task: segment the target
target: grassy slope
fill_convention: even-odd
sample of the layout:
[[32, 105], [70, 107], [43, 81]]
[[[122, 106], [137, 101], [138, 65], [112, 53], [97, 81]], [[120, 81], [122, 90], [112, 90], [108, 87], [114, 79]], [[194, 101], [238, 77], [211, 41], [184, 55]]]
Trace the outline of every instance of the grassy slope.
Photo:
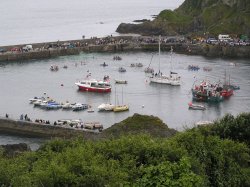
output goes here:
[[[174, 11], [166, 10], [162, 11], [157, 18], [152, 22], [161, 22], [162, 25], [170, 27], [169, 30], [173, 30], [179, 33], [183, 32], [184, 34], [194, 31], [209, 32], [213, 34], [217, 35], [221, 33], [238, 34], [250, 34], [250, 3], [246, 2], [245, 7], [241, 9], [235, 6], [233, 7], [220, 3], [216, 0], [210, 0], [203, 2], [200, 0], [192, 1], [194, 0], [186, 0], [179, 8]], [[195, 26], [195, 20], [199, 20], [201, 23], [200, 27]], [[167, 28], [163, 29], [167, 31]]]
[[156, 117], [137, 114], [132, 115], [134, 116], [128, 118], [124, 120], [119, 123], [114, 124], [114, 125], [107, 129], [102, 133], [99, 135], [103, 138], [114, 137], [118, 137], [123, 135], [134, 134], [146, 133], [151, 135], [155, 137], [169, 137], [175, 134], [177, 131], [173, 129], [169, 129], [167, 125], [162, 122], [162, 120]]

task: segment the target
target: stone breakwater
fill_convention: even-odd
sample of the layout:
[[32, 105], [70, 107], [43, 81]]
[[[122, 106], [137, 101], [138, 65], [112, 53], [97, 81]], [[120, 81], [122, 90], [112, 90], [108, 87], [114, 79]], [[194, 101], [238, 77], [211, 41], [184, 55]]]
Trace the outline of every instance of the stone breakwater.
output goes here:
[[32, 122], [17, 120], [2, 118], [0, 118], [0, 132], [3, 133], [13, 134], [29, 136], [35, 137], [52, 138], [56, 137], [67, 138], [75, 137], [80, 136], [86, 139], [94, 139], [98, 133], [93, 131], [87, 131], [75, 129], [66, 128], [58, 126], [42, 124]]
[[[61, 41], [46, 43], [41, 43], [31, 44], [34, 50], [26, 51], [20, 50], [26, 45], [5, 46], [1, 47], [8, 51], [0, 53], [0, 62], [17, 61], [37, 59], [53, 58], [54, 57], [70, 55], [76, 55], [82, 52], [88, 52], [86, 53], [97, 52], [112, 52], [141, 51], [158, 51], [158, 43], [156, 39], [158, 37], [134, 36], [119, 36], [115, 37], [97, 38], [88, 39], [65, 41]], [[196, 44], [192, 44], [187, 41], [183, 41], [179, 42], [175, 42], [169, 43], [163, 42], [161, 45], [161, 51], [170, 51], [172, 45], [175, 52], [179, 53], [183, 53], [193, 55], [200, 55], [210, 57], [218, 57], [241, 58], [250, 58], [250, 46], [233, 46], [211, 45], [203, 43]], [[13, 51], [13, 49], [18, 49], [18, 51]]]

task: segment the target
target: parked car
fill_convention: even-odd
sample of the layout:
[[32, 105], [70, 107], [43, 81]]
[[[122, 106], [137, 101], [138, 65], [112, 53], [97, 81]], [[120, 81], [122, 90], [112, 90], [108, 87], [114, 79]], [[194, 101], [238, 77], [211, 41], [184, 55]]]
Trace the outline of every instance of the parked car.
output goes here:
[[8, 51], [4, 48], [0, 48], [0, 53], [3, 53]]

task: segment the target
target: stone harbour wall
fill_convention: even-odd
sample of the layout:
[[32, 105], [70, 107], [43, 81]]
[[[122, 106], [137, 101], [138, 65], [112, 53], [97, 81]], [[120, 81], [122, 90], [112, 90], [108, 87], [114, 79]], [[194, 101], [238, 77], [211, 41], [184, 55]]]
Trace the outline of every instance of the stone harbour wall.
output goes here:
[[15, 134], [28, 136], [39, 137], [45, 137], [52, 138], [57, 137], [68, 138], [80, 136], [84, 138], [89, 139], [95, 138], [98, 133], [93, 131], [93, 132], [89, 131], [79, 130], [75, 129], [65, 128], [59, 126], [49, 125], [31, 122], [26, 121], [16, 120], [4, 118], [0, 118], [0, 132], [2, 133]]

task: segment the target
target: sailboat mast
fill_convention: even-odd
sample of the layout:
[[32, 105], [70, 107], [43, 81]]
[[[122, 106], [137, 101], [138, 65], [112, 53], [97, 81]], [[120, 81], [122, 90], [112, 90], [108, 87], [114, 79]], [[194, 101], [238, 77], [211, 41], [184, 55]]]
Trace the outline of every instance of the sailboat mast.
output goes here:
[[117, 96], [116, 91], [116, 86], [115, 88], [115, 107], [117, 104], [116, 105], [117, 101], [117, 97], [116, 99]]
[[159, 35], [159, 73], [160, 71], [160, 52], [161, 54], [160, 45], [161, 39], [161, 35]]
[[122, 88], [122, 105], [123, 103], [123, 86]]
[[173, 51], [173, 47], [171, 46], [170, 54], [171, 60], [170, 58], [171, 68], [171, 72], [173, 68], [172, 63], [172, 57]]

